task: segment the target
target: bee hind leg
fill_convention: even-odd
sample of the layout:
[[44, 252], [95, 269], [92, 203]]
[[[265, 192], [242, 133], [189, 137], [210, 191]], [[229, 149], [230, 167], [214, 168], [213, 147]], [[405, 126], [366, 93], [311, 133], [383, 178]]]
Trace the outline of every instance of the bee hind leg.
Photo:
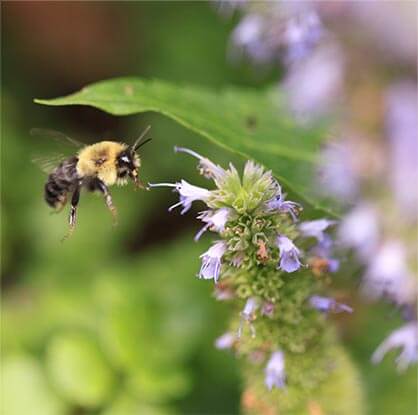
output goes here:
[[80, 186], [77, 186], [73, 193], [71, 201], [71, 204], [69, 218], [69, 229], [66, 235], [62, 238], [62, 242], [69, 238], [73, 233], [76, 225], [77, 213], [77, 209], [80, 197]]
[[110, 211], [112, 215], [113, 221], [113, 225], [116, 226], [117, 224], [117, 210], [113, 203], [112, 197], [105, 183], [98, 179], [96, 179], [95, 185], [96, 189], [97, 189], [103, 194], [106, 206]]

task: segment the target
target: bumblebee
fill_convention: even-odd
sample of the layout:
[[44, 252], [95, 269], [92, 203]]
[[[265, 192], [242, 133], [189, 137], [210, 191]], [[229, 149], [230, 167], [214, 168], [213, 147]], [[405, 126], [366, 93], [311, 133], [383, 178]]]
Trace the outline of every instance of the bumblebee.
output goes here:
[[113, 185], [126, 185], [130, 178], [134, 183], [136, 188], [145, 188], [138, 176], [138, 172], [141, 162], [137, 150], [152, 139], [143, 140], [150, 129], [149, 125], [132, 146], [124, 143], [113, 141], [103, 141], [88, 145], [84, 145], [63, 134], [46, 130], [34, 129], [30, 132], [35, 135], [52, 135], [60, 140], [64, 139], [80, 148], [75, 156], [65, 158], [61, 156], [61, 160], [53, 159], [43, 159], [39, 158], [33, 160], [45, 171], [49, 173], [47, 181], [44, 187], [44, 197], [47, 204], [57, 212], [62, 211], [70, 196], [69, 230], [64, 239], [68, 238], [73, 232], [76, 226], [77, 210], [80, 198], [81, 188], [91, 192], [99, 192], [103, 195], [105, 204], [112, 214], [114, 225], [117, 221], [117, 212], [108, 188]]

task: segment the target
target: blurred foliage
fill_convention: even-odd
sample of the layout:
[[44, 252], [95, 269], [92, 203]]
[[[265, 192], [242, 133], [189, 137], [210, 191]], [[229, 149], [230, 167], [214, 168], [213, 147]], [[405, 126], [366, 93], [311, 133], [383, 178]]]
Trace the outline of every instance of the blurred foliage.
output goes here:
[[[148, 123], [152, 124], [153, 144], [143, 148], [143, 181], [170, 181], [191, 177], [199, 184], [193, 160], [181, 159], [172, 153], [173, 144], [189, 146], [225, 165], [229, 161], [240, 164], [236, 157], [202, 139], [196, 148], [196, 135], [171, 121], [155, 115], [123, 117], [113, 117], [89, 108], [69, 108], [53, 109], [32, 104], [33, 97], [64, 95], [96, 80], [127, 74], [216, 87], [231, 84], [263, 88], [278, 75], [269, 70], [259, 73], [244, 63], [232, 65], [226, 60], [227, 36], [233, 21], [224, 22], [206, 2], [155, 2], [107, 3], [99, 2], [2, 2], [3, 83], [1, 204], [2, 226], [2, 408], [5, 415], [52, 415], [99, 414], [104, 415], [235, 414], [239, 412], [240, 382], [234, 357], [213, 349], [213, 340], [226, 329], [227, 308], [211, 297], [212, 284], [195, 279], [199, 264], [198, 256], [207, 248], [208, 240], [194, 244], [191, 237], [200, 225], [176, 213], [168, 214], [166, 209], [176, 198], [169, 192], [135, 192], [130, 187], [111, 190], [120, 216], [118, 228], [112, 228], [110, 216], [101, 199], [82, 193], [78, 226], [72, 238], [63, 244], [59, 242], [67, 228], [66, 213], [51, 216], [42, 198], [42, 187], [46, 178], [29, 160], [40, 144], [27, 133], [32, 126], [54, 128], [95, 142], [104, 134], [123, 139], [134, 138]], [[372, 367], [368, 359], [378, 343], [399, 321], [382, 306], [372, 310], [358, 305], [355, 315], [342, 323], [349, 352], [361, 370], [368, 400], [369, 414], [414, 414], [416, 382], [413, 369], [399, 377], [389, 355], [380, 366]]]

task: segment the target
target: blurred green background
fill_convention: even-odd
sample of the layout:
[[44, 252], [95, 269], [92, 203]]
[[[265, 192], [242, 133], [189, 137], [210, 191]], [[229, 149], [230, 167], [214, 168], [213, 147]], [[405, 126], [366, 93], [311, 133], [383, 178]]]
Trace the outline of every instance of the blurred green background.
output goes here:
[[[67, 228], [67, 214], [51, 215], [43, 199], [43, 187], [46, 177], [31, 161], [32, 156], [48, 145], [28, 134], [31, 127], [55, 128], [88, 143], [107, 137], [132, 141], [147, 124], [152, 124], [153, 143], [143, 148], [142, 180], [152, 182], [175, 181], [183, 177], [194, 183], [203, 183], [196, 173], [194, 160], [173, 153], [173, 144], [188, 146], [223, 164], [229, 161], [242, 162], [165, 118], [153, 114], [116, 118], [87, 107], [50, 108], [34, 105], [32, 99], [61, 96], [79, 89], [88, 83], [117, 76], [130, 75], [204, 85], [217, 89], [229, 84], [259, 87], [273, 83], [280, 74], [274, 69], [257, 70], [246, 62], [232, 63], [227, 60], [228, 37], [235, 20], [222, 18], [208, 2], [2, 2], [2, 251], [2, 402], [4, 415], [101, 414], [105, 415], [156, 414], [239, 414], [240, 381], [237, 363], [232, 356], [214, 349], [213, 341], [227, 327], [228, 307], [213, 300], [211, 281], [203, 282], [195, 278], [199, 265], [199, 255], [207, 249], [210, 240], [208, 236], [196, 244], [192, 238], [200, 226], [194, 218], [198, 206], [187, 216], [167, 212], [167, 207], [177, 199], [170, 191], [160, 190], [134, 192], [132, 186], [112, 189], [115, 203], [119, 210], [119, 226], [115, 228], [101, 198], [82, 193], [76, 232], [69, 241], [59, 243]], [[397, 375], [390, 357], [377, 367], [372, 367], [369, 358], [375, 347], [399, 322], [398, 316], [384, 305], [369, 306], [358, 302], [354, 316], [338, 321], [341, 335], [363, 376], [370, 414], [415, 414], [416, 375], [414, 367], [401, 377]], [[347, 277], [339, 283], [352, 296], [359, 279], [348, 279], [352, 271], [347, 270]]]

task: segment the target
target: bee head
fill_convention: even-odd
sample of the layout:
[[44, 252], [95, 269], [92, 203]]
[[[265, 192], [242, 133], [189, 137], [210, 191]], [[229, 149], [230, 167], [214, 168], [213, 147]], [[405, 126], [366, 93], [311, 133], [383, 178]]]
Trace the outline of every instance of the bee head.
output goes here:
[[124, 183], [128, 178], [130, 178], [135, 181], [137, 177], [138, 173], [137, 171], [140, 165], [140, 160], [136, 153], [131, 151], [132, 150], [128, 148], [120, 153], [117, 157], [116, 160], [117, 176], [120, 182], [120, 183]]
[[136, 152], [139, 148], [151, 140], [151, 139], [142, 140], [151, 127], [148, 126], [134, 144], [123, 151], [118, 155], [116, 160], [117, 168], [117, 172], [118, 178], [120, 183], [124, 183], [129, 176], [132, 179], [137, 187], [142, 187], [138, 178], [138, 170], [140, 166], [140, 159]]

